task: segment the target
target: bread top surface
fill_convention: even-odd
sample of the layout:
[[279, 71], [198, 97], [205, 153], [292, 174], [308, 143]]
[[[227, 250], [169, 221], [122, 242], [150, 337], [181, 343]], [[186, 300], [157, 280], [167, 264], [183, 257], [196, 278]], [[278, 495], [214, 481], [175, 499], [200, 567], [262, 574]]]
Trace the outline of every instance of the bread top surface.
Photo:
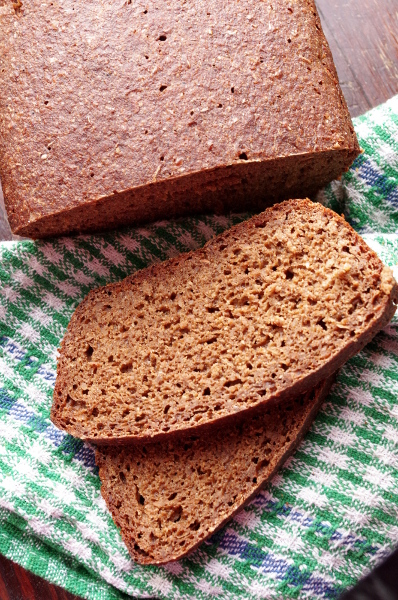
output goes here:
[[10, 222], [13, 227], [136, 187], [232, 164], [298, 154], [345, 149], [355, 152], [359, 149], [313, 0], [267, 0], [259, 3], [252, 0], [165, 1], [87, 0], [29, 0], [20, 7], [11, 0], [4, 0], [0, 7], [0, 88], [0, 170]]
[[333, 212], [306, 199], [282, 203], [214, 238], [203, 248], [140, 271], [119, 283], [94, 290], [76, 309], [61, 345], [52, 412], [53, 422], [73, 435], [101, 443], [124, 443], [178, 432], [195, 427], [208, 426], [222, 418], [233, 418], [242, 412], [307, 390], [332, 373], [351, 356], [361, 349], [392, 317], [397, 299], [397, 286], [390, 271], [346, 222]]
[[179, 441], [166, 441], [118, 449], [114, 447], [98, 448], [96, 456], [102, 486], [101, 491], [115, 522], [121, 529], [122, 536], [132, 557], [140, 563], [163, 563], [178, 559], [194, 548], [234, 515], [268, 480], [298, 443], [302, 435], [309, 426], [322, 400], [327, 394], [332, 382], [331, 378], [309, 393], [266, 410], [259, 416], [243, 420], [239, 425], [228, 426], [217, 429], [217, 435], [189, 436]]

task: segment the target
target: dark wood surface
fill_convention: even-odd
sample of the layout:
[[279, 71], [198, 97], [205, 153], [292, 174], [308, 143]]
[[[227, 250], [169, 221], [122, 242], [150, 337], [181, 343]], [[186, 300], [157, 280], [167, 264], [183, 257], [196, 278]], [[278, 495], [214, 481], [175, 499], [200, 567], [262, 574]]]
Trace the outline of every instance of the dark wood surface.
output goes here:
[[[316, 0], [325, 32], [333, 53], [342, 88], [352, 116], [356, 116], [383, 102], [398, 93], [398, 0]], [[15, 564], [0, 556], [0, 600], [72, 600], [76, 597], [42, 580]], [[11, 234], [0, 207], [0, 239], [11, 239]]]
[[0, 600], [73, 600], [77, 598], [59, 587], [51, 584], [39, 577], [32, 574], [11, 561], [0, 555]]

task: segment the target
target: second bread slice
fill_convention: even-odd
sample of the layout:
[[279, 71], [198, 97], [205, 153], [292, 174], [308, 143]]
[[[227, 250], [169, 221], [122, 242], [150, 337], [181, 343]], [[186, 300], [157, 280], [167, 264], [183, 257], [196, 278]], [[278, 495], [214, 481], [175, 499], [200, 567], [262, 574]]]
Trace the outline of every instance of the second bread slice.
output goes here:
[[265, 410], [261, 415], [245, 419], [239, 424], [223, 427], [214, 435], [191, 435], [179, 440], [169, 440], [123, 448], [105, 447], [98, 448], [96, 456], [102, 486], [101, 492], [116, 524], [121, 528], [121, 535], [132, 557], [141, 564], [160, 564], [182, 558], [234, 516], [268, 481], [297, 446], [313, 420], [322, 401], [329, 391], [333, 378], [328, 379], [308, 393]]
[[306, 391], [328, 376], [366, 344], [393, 316], [398, 293], [397, 286], [390, 271], [346, 222], [334, 212], [307, 200], [296, 200], [282, 203], [214, 238], [202, 249], [150, 267], [122, 281], [91, 292], [74, 313], [61, 347], [52, 413], [52, 422], [75, 436], [101, 443], [123, 443], [154, 438], [204, 426]]

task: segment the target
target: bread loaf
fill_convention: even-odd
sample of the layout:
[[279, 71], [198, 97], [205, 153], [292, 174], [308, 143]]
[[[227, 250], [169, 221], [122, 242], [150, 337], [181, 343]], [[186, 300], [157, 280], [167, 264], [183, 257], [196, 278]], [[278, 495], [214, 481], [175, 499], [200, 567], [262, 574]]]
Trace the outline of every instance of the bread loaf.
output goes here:
[[236, 425], [223, 427], [210, 435], [191, 435], [182, 440], [166, 440], [146, 445], [137, 445], [120, 449], [113, 447], [102, 447], [97, 450], [96, 457], [102, 486], [101, 492], [126, 545], [133, 559], [144, 564], [160, 564], [181, 558], [218, 529], [248, 502], [271, 477], [297, 445], [312, 421], [332, 382], [332, 377], [305, 395], [267, 409], [259, 416], [249, 418]]
[[305, 200], [295, 200], [282, 203], [214, 238], [201, 249], [140, 271], [120, 282], [92, 291], [75, 311], [61, 345], [51, 418], [55, 424], [75, 436], [100, 443], [126, 443], [136, 440], [145, 440], [211, 424], [306, 391], [328, 376], [366, 344], [392, 317], [396, 308], [398, 289], [390, 271], [345, 220], [321, 205]]
[[81, 231], [91, 231], [200, 211], [263, 210], [266, 202], [311, 194], [346, 170], [360, 151], [313, 0], [220, 0], [151, 0], [101, 0], [70, 1], [30, 0], [22, 3], [4, 0], [0, 4], [0, 172], [9, 220], [14, 233], [35, 238]]

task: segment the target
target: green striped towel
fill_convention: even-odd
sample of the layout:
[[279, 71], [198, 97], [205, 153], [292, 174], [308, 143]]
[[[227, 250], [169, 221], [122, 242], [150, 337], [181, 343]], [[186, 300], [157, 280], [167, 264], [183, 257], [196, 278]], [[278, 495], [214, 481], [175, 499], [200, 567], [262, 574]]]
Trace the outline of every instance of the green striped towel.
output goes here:
[[[146, 265], [201, 245], [212, 236], [248, 216], [238, 215], [227, 217], [208, 216], [158, 223], [150, 226], [93, 236], [86, 235], [43, 242], [22, 241], [0, 243], [0, 552], [35, 573], [83, 597], [94, 600], [112, 600], [131, 596], [167, 599], [252, 598], [336, 598], [344, 588], [351, 586], [395, 547], [398, 541], [398, 336], [396, 319], [342, 369], [334, 388], [308, 435], [285, 467], [248, 507], [188, 558], [163, 567], [143, 567], [132, 562], [100, 494], [100, 485], [92, 448], [56, 429], [49, 420], [58, 346], [73, 311], [90, 289], [122, 278]], [[398, 96], [354, 122], [364, 152], [340, 182], [333, 182], [317, 198], [342, 214], [398, 275]]]

